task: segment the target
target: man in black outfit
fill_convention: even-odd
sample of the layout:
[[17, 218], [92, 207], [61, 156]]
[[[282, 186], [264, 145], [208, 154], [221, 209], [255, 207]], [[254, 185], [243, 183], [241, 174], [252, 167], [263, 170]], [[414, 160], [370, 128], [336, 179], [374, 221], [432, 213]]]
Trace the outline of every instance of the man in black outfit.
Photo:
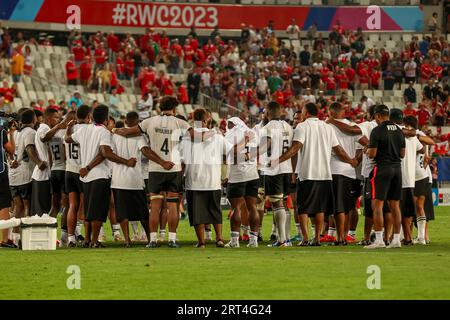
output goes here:
[[187, 79], [188, 89], [189, 102], [192, 104], [196, 104], [197, 102], [200, 86], [201, 77], [198, 69], [194, 69], [194, 70], [190, 72]]
[[[12, 200], [9, 183], [8, 174], [8, 170], [6, 158], [6, 153], [8, 153], [13, 159], [15, 151], [14, 134], [14, 130], [10, 130], [9, 140], [8, 135], [6, 129], [0, 125], [0, 220], [9, 220], [9, 209], [11, 205]], [[2, 241], [0, 245], [2, 247], [15, 247], [11, 240], [8, 239], [8, 229], [4, 229], [2, 232]]]
[[379, 105], [375, 107], [375, 119], [378, 124], [372, 131], [368, 148], [368, 156], [376, 162], [376, 164], [370, 176], [370, 191], [372, 195], [373, 219], [376, 238], [374, 243], [363, 248], [369, 249], [384, 248], [386, 246], [383, 240], [383, 209], [384, 201], [388, 201], [389, 206], [394, 220], [394, 234], [393, 239], [388, 248], [400, 248], [401, 216], [400, 207], [400, 203], [402, 191], [402, 181], [401, 162], [405, 155], [405, 138], [400, 128], [394, 123], [389, 120], [389, 108], [384, 105]]

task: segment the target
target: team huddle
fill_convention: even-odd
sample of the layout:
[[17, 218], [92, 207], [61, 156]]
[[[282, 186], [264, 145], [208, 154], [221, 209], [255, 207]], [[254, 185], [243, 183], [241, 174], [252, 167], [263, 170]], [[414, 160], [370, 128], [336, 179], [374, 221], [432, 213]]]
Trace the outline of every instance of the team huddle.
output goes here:
[[[331, 104], [327, 121], [318, 120], [318, 106], [309, 102], [296, 112], [292, 125], [282, 119], [282, 107], [274, 101], [267, 103], [262, 121], [253, 128], [249, 128], [244, 117], [228, 118], [226, 132], [213, 128], [211, 113], [200, 107], [193, 112], [193, 126], [176, 114], [177, 99], [168, 95], [160, 100], [160, 114], [141, 121], [136, 111], [128, 113], [124, 122], [111, 125], [108, 107], [101, 105], [93, 108], [83, 105], [63, 116], [56, 109], [48, 108], [40, 119], [33, 109], [21, 108], [18, 128], [9, 131], [9, 138], [15, 145], [15, 155], [9, 159], [9, 182], [15, 217], [49, 214], [56, 217], [61, 210], [61, 245], [101, 248], [102, 226], [109, 217], [115, 239], [119, 239], [121, 228], [126, 248], [130, 247], [140, 229], [149, 249], [161, 246], [161, 236], [168, 225], [168, 247], [178, 248], [177, 229], [185, 196], [190, 225], [195, 228], [199, 248], [205, 247], [207, 240], [212, 240], [211, 224], [215, 232], [216, 247], [239, 248], [241, 240], [248, 240], [247, 247], [257, 247], [262, 240], [262, 223], [268, 202], [273, 212], [272, 247], [287, 247], [297, 240], [299, 246], [319, 246], [323, 241], [339, 246], [356, 241], [359, 202], [364, 204], [364, 239], [359, 243], [369, 249], [385, 247], [394, 248], [416, 243], [427, 244], [427, 221], [434, 219], [431, 195], [431, 174], [428, 164], [428, 147], [434, 141], [418, 130], [416, 117], [404, 117], [401, 110], [379, 105], [370, 107], [366, 123], [354, 124], [344, 118], [345, 108], [339, 103]], [[230, 241], [225, 244], [222, 229], [221, 197], [224, 189], [232, 210], [230, 214]], [[291, 238], [291, 212], [289, 207], [293, 207], [297, 235]], [[19, 228], [13, 230], [13, 243], [20, 244]], [[418, 237], [413, 239], [413, 225], [418, 229]], [[308, 232], [309, 219], [312, 225], [312, 236]], [[130, 221], [134, 237], [129, 230]], [[80, 232], [84, 224], [84, 237]]]

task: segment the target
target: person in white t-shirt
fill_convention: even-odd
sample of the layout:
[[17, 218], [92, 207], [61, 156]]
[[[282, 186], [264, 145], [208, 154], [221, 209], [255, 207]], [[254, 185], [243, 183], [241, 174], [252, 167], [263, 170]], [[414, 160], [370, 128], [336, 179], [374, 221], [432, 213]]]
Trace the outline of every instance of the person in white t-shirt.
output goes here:
[[35, 140], [35, 144], [38, 156], [41, 161], [34, 169], [32, 176], [33, 181], [32, 186], [31, 215], [42, 215], [45, 213], [49, 214], [51, 210], [51, 185], [50, 178], [51, 160], [48, 141], [61, 129], [66, 127], [67, 122], [61, 122], [60, 116], [57, 110], [50, 108], [46, 108], [44, 115], [44, 123], [41, 123], [36, 133]]
[[[302, 114], [305, 121], [299, 124], [295, 130], [292, 145], [275, 161], [281, 164], [287, 160], [297, 155], [298, 157], [298, 171], [297, 200], [303, 237], [303, 241], [298, 244], [300, 246], [320, 246], [320, 235], [323, 229], [325, 214], [329, 215], [334, 214], [334, 202], [331, 167], [331, 157], [332, 151], [342, 161], [349, 164], [353, 167], [358, 166], [358, 161], [349, 157], [342, 147], [340, 146], [333, 129], [330, 125], [317, 119], [318, 111], [317, 105], [312, 103], [308, 103], [303, 107]], [[309, 242], [307, 229], [308, 217], [314, 218], [315, 226], [315, 237], [313, 241]]]
[[175, 117], [176, 108], [179, 104], [178, 100], [174, 97], [170, 96], [166, 96], [161, 99], [159, 106], [162, 114], [145, 120], [137, 126], [129, 128], [116, 129], [115, 133], [125, 136], [136, 136], [146, 132], [150, 141], [150, 148], [160, 159], [158, 163], [151, 159], [149, 163], [149, 188], [151, 203], [150, 228], [150, 240], [148, 244], [148, 248], [156, 248], [159, 246], [157, 242], [157, 233], [160, 221], [160, 214], [163, 207], [164, 198], [167, 204], [168, 212], [169, 238], [168, 246], [172, 248], [178, 248], [179, 246], [176, 241], [176, 231], [179, 219], [178, 209], [179, 193], [182, 189], [182, 169], [178, 153], [176, 151], [176, 147], [190, 127], [187, 122]]
[[291, 162], [285, 162], [275, 165], [271, 165], [270, 160], [278, 159], [291, 145], [292, 141], [293, 131], [292, 127], [285, 121], [281, 119], [281, 107], [276, 101], [271, 101], [266, 108], [267, 117], [269, 121], [260, 131], [260, 145], [259, 154], [263, 154], [263, 159], [268, 163], [263, 163], [261, 168], [264, 174], [265, 194], [268, 196], [273, 208], [275, 224], [277, 231], [277, 241], [268, 246], [277, 247], [283, 247], [292, 245], [286, 236], [286, 225], [287, 213], [285, 207], [285, 200], [290, 193], [290, 185], [293, 172]]
[[194, 128], [193, 137], [187, 136], [184, 138], [178, 147], [182, 161], [185, 165], [185, 184], [189, 218], [191, 226], [194, 226], [198, 240], [197, 247], [201, 248], [205, 248], [205, 225], [210, 224], [214, 225], [216, 236], [216, 247], [223, 247], [224, 245], [222, 238], [222, 213], [220, 205], [222, 180], [221, 179], [221, 169], [224, 157], [233, 149], [233, 145], [226, 139], [221, 134], [217, 133], [207, 138], [204, 137], [204, 133], [208, 131], [207, 126], [208, 114], [206, 110], [202, 108], [198, 108], [194, 112], [195, 127]]
[[[110, 188], [111, 184], [111, 171], [107, 161], [110, 161], [132, 167], [136, 165], [137, 159], [133, 158], [125, 159], [116, 155], [112, 149], [112, 143], [111, 134], [107, 128], [109, 109], [104, 105], [100, 105], [93, 110], [93, 117], [94, 123], [87, 126], [83, 127], [72, 133], [72, 129], [76, 122], [71, 120], [67, 129], [65, 139], [66, 143], [78, 143], [80, 147], [81, 165], [80, 176], [83, 183], [84, 199], [84, 209], [87, 223], [85, 225], [86, 230], [85, 247], [90, 246], [94, 248], [104, 247], [98, 240], [100, 229], [108, 216], [111, 192]], [[99, 150], [106, 160], [92, 168], [89, 166], [99, 153]]]
[[[417, 157], [418, 153], [422, 154], [425, 153], [425, 149], [416, 136], [405, 138], [405, 157], [401, 160], [402, 182], [402, 198], [400, 202], [400, 206], [402, 218], [402, 223], [404, 238], [401, 245], [413, 245], [411, 230], [412, 220], [416, 215], [416, 208], [414, 198], [415, 176]], [[395, 108], [390, 110], [390, 120], [403, 129], [403, 111]]]
[[[35, 112], [31, 109], [26, 109], [19, 113], [20, 117], [20, 130], [15, 131], [15, 159], [11, 162], [9, 170], [9, 182], [11, 194], [14, 202], [14, 217], [19, 218], [24, 217], [29, 215], [30, 207], [30, 202], [32, 183], [32, 174], [35, 166], [39, 161], [35, 146], [35, 138], [36, 132], [34, 128], [36, 121]], [[13, 228], [13, 240], [17, 246], [20, 237], [19, 228]]]
[[[225, 137], [231, 144], [240, 146], [237, 151], [237, 156], [231, 155], [228, 164], [228, 171], [227, 196], [233, 209], [232, 217], [230, 217], [231, 233], [231, 241], [225, 246], [230, 247], [239, 247], [239, 238], [241, 223], [241, 207], [247, 210], [251, 229], [248, 247], [258, 247], [259, 217], [256, 206], [258, 197], [259, 177], [257, 167], [257, 162], [255, 158], [251, 158], [249, 152], [250, 148], [256, 149], [257, 142], [252, 130], [248, 128], [244, 121], [237, 117], [233, 117], [228, 120], [228, 130]], [[247, 142], [243, 143], [246, 139], [251, 134], [251, 139]]]
[[[350, 211], [354, 209], [356, 205], [356, 201], [360, 194], [357, 194], [359, 190], [359, 180], [356, 179], [356, 169], [351, 165], [342, 161], [332, 152], [331, 161], [331, 167], [333, 182], [333, 188], [335, 200], [335, 211], [334, 220], [336, 221], [337, 237], [336, 245], [346, 245], [345, 225], [349, 223], [349, 217]], [[339, 130], [336, 126], [331, 124], [339, 144], [344, 150], [350, 158], [357, 158], [356, 149], [357, 144], [363, 142], [362, 135], [348, 135]], [[353, 125], [353, 123], [344, 118], [345, 109], [341, 103], [331, 103], [329, 110], [330, 118], [336, 121], [344, 123], [348, 125]], [[329, 236], [334, 237], [330, 232], [330, 225], [329, 227]], [[330, 224], [332, 219], [330, 215]]]

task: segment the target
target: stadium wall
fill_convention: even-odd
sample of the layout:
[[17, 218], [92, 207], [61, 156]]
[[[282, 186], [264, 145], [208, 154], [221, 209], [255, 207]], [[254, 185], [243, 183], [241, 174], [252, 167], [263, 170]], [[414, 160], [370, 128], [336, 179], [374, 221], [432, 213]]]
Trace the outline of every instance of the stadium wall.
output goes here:
[[67, 22], [73, 26], [79, 12], [79, 21], [83, 31], [92, 31], [86, 28], [100, 29], [99, 27], [127, 32], [133, 32], [144, 27], [162, 28], [170, 30], [188, 29], [193, 26], [200, 31], [209, 31], [217, 25], [222, 31], [237, 32], [243, 23], [259, 28], [265, 27], [269, 20], [274, 20], [276, 30], [285, 30], [291, 22], [291, 18], [295, 18], [302, 31], [317, 22], [319, 31], [329, 31], [338, 19], [345, 28], [354, 29], [361, 27], [364, 31], [385, 32], [422, 32], [426, 18], [422, 6], [385, 6], [376, 8], [363, 6], [268, 6], [201, 4], [177, 3], [151, 3], [95, 0], [35, 0], [31, 1], [23, 0], [1, 0], [0, 5], [0, 20], [5, 20], [15, 27], [28, 28], [27, 24], [39, 23], [38, 27], [48, 30], [67, 31]]

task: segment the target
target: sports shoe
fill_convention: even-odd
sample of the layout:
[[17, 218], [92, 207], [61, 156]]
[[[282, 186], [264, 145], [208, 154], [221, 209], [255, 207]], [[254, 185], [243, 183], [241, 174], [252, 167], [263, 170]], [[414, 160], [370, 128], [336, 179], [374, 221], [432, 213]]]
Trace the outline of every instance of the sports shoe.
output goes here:
[[0, 243], [0, 247], [9, 248], [18, 248], [18, 246], [14, 244], [12, 240], [8, 240], [7, 242], [2, 242]]
[[316, 240], [317, 239], [312, 239], [314, 240], [310, 240], [308, 244], [310, 246], [321, 246], [321, 242]]
[[80, 233], [79, 236], [78, 234], [76, 238], [78, 242], [81, 242], [85, 240], [85, 239]]
[[303, 240], [296, 245], [299, 247], [305, 247], [309, 246], [309, 241], [307, 240]]
[[249, 248], [257, 248], [258, 246], [258, 242], [256, 241], [250, 241], [247, 245], [246, 247]]
[[346, 246], [347, 244], [348, 243], [344, 240], [345, 241], [337, 241], [332, 244], [335, 246]]
[[375, 232], [372, 232], [370, 236], [370, 240], [372, 243], [375, 242], [376, 238]]
[[430, 244], [431, 242], [430, 238], [429, 240], [428, 238], [426, 241], [426, 244]]
[[175, 241], [169, 241], [168, 243], [168, 247], [171, 248], [180, 248], [181, 246]]
[[358, 245], [367, 246], [371, 244], [372, 242], [369, 240], [363, 240], [359, 242], [358, 241]]
[[101, 242], [97, 241], [96, 243], [91, 243], [90, 246], [92, 248], [105, 248], [105, 244], [104, 246]]
[[277, 239], [277, 235], [275, 234], [271, 234], [270, 237], [270, 241], [276, 241]]
[[348, 243], [356, 243], [357, 241], [356, 237], [348, 235], [345, 237], [345, 241]]
[[239, 248], [240, 246], [239, 242], [235, 243], [234, 243], [232, 241], [228, 242], [226, 245], [225, 243], [225, 247], [230, 248]]
[[258, 236], [258, 242], [263, 242], [263, 237], [261, 233], [259, 233]]
[[132, 243], [128, 242], [124, 244], [124, 248], [131, 248], [132, 247]]
[[393, 241], [385, 248], [389, 249], [396, 248], [401, 248], [401, 242], [399, 241]]
[[83, 240], [82, 247], [83, 248], [90, 248], [90, 242], [84, 241]]
[[218, 239], [216, 242], [216, 247], [221, 248], [223, 248], [225, 246], [223, 241], [222, 239]]
[[320, 242], [327, 243], [333, 243], [337, 241], [335, 236], [326, 235], [321, 238], [320, 237]]
[[101, 242], [105, 242], [106, 241], [106, 237], [103, 233], [103, 235], [99, 235], [98, 237], [98, 241]]
[[386, 246], [384, 242], [373, 242], [372, 244], [364, 246], [364, 249], [371, 249], [386, 248]]
[[157, 242], [153, 241], [150, 241], [146, 246], [146, 248], [157, 248], [158, 246]]
[[426, 245], [428, 244], [426, 240], [425, 242], [425, 239], [424, 239], [417, 238], [413, 240], [413, 243], [416, 244]]
[[250, 239], [248, 234], [243, 234], [242, 237], [242, 241], [247, 242], [249, 242]]
[[277, 241], [276, 241], [271, 244], [266, 245], [269, 247], [279, 247], [283, 244], [281, 242]]
[[299, 242], [303, 240], [302, 236], [298, 235], [297, 235], [289, 240], [291, 241], [289, 242]]
[[203, 243], [198, 243], [193, 247], [198, 248], [204, 248], [207, 246]]
[[406, 246], [410, 246], [414, 245], [414, 244], [413, 240], [408, 240], [410, 241], [403, 239], [401, 242], [402, 245]]
[[72, 248], [76, 247], [76, 243], [71, 241], [70, 241], [67, 243], [67, 247]]

